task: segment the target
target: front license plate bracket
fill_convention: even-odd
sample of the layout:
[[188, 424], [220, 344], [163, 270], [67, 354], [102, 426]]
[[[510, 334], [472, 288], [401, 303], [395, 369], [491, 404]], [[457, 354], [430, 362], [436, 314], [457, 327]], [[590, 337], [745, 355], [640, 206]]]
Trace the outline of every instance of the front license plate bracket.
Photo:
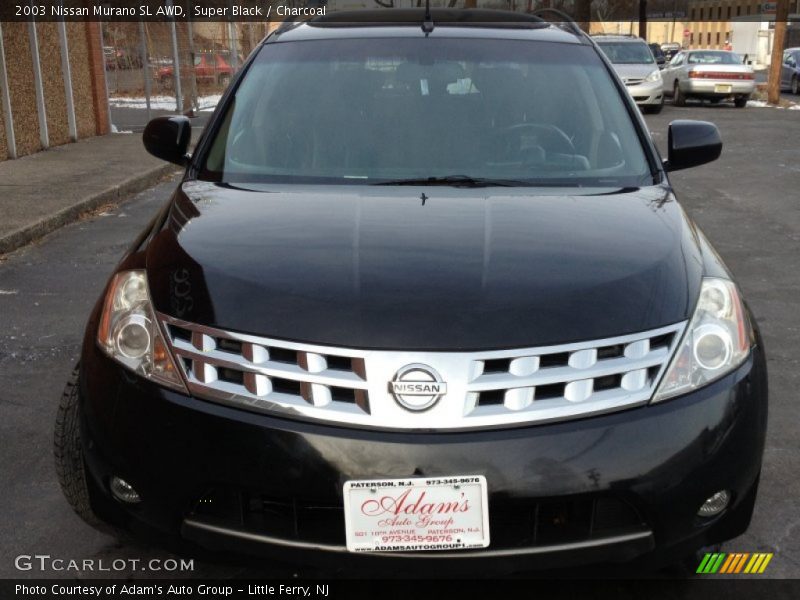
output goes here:
[[408, 552], [462, 550], [488, 547], [490, 543], [486, 478], [481, 475], [346, 481], [343, 488], [347, 549], [352, 552]]

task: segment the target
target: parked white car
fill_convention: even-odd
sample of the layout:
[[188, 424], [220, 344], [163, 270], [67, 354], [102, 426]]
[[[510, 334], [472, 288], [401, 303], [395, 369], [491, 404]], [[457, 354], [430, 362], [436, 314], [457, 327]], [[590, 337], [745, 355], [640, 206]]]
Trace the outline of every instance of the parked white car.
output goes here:
[[674, 105], [683, 106], [687, 98], [709, 99], [714, 104], [726, 99], [732, 99], [737, 108], [745, 107], [748, 100], [755, 89], [755, 75], [751, 66], [743, 64], [741, 57], [733, 52], [721, 50], [686, 50], [678, 53], [662, 71], [663, 90], [666, 95], [672, 96]]

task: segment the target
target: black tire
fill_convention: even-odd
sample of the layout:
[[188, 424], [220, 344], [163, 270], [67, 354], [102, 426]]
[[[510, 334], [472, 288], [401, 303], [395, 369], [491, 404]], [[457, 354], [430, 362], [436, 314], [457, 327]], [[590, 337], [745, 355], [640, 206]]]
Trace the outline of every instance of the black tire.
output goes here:
[[681, 107], [686, 105], [686, 98], [680, 89], [677, 79], [674, 84], [673, 93], [673, 105]]
[[797, 75], [792, 76], [791, 85], [791, 92], [795, 95], [800, 95], [800, 82], [798, 79]]
[[101, 532], [119, 537], [119, 531], [99, 518], [93, 507], [92, 500], [92, 482], [86, 471], [80, 434], [80, 411], [78, 382], [80, 370], [79, 364], [73, 371], [62, 394], [57, 411], [54, 434], [54, 448], [55, 468], [61, 490], [71, 507], [84, 522]]
[[749, 96], [745, 96], [743, 97], [738, 97], [734, 99], [734, 104], [736, 108], [745, 108], [749, 99]]

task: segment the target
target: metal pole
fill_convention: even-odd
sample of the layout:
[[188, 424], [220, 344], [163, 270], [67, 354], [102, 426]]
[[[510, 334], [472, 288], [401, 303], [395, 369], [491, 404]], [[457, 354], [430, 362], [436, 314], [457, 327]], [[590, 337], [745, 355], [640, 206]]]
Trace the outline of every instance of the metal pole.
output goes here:
[[2, 103], [8, 156], [13, 159], [17, 157], [16, 144], [14, 130], [13, 117], [10, 96], [6, 67], [5, 54], [3, 42], [2, 23], [0, 23], [0, 92], [2, 96]]
[[238, 48], [236, 32], [235, 25], [232, 21], [228, 21], [228, 28], [229, 46], [231, 55], [231, 59], [230, 63], [232, 68], [234, 72], [238, 70]]
[[33, 20], [28, 23], [29, 37], [32, 60], [36, 101], [39, 124], [40, 140], [43, 149], [49, 148], [49, 138], [47, 125], [46, 112], [39, 54], [38, 47], [38, 37], [35, 23]]
[[[190, 62], [190, 91], [191, 97], [190, 101], [193, 108], [199, 110], [199, 106], [195, 66], [195, 50], [193, 38], [193, 27], [191, 18], [187, 18], [187, 27], [188, 43]], [[188, 10], [190, 15], [192, 14], [192, 3], [189, 2]]]
[[146, 118], [148, 122], [151, 120], [151, 92], [150, 69], [144, 20], [139, 20], [140, 48], [141, 60], [144, 77], [145, 100], [146, 106]]
[[71, 72], [71, 68], [69, 60], [69, 54], [68, 41], [65, 22], [62, 20], [57, 23], [60, 45], [62, 69], [62, 75], [64, 82], [66, 104], [69, 134], [70, 138], [73, 142], [77, 141], [78, 137], [74, 103]]
[[[176, 110], [180, 113], [183, 109], [183, 100], [181, 86], [180, 68], [179, 59], [177, 39], [177, 34], [175, 17], [173, 15], [170, 19], [170, 26], [172, 46], [173, 56], [173, 69], [174, 87], [176, 94]], [[167, 0], [166, 5], [171, 8], [173, 5], [172, 0]]]
[[108, 121], [110, 129], [113, 131], [114, 126], [112, 122], [110, 106], [109, 100], [108, 81], [106, 70], [104, 34], [103, 31], [103, 22], [98, 23], [101, 48], [101, 54], [103, 58], [103, 81], [106, 98], [106, 108]]

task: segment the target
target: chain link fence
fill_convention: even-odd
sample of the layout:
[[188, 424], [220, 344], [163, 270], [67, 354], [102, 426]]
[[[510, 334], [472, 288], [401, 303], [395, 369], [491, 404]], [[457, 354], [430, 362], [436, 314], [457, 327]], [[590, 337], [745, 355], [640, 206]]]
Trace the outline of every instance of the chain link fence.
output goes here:
[[216, 105], [222, 93], [247, 56], [267, 34], [268, 23], [238, 22], [215, 22], [203, 23], [181, 22], [111, 22], [102, 24], [103, 46], [111, 121], [117, 131], [141, 131], [152, 117], [164, 114], [184, 113], [197, 118], [196, 126], [201, 126]]

